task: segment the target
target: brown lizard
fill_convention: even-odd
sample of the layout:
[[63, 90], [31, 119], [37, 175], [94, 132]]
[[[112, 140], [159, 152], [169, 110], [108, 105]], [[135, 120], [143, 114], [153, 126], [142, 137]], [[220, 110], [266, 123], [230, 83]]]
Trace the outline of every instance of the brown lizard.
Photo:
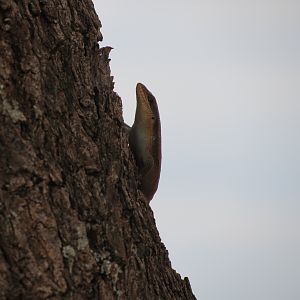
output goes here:
[[134, 123], [129, 132], [129, 144], [135, 158], [141, 178], [141, 184], [140, 189], [149, 201], [152, 199], [158, 187], [161, 168], [161, 127], [158, 106], [155, 98], [147, 88], [139, 82], [136, 87], [136, 93], [137, 105]]

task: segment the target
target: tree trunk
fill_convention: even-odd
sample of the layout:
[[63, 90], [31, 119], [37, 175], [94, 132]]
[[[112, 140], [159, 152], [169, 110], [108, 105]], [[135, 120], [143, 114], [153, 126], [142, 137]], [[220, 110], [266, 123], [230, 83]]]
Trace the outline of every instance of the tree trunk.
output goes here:
[[113, 79], [110, 74], [109, 61], [109, 47], [99, 49], [98, 42], [102, 40], [100, 29], [101, 25], [90, 0], [0, 0], [0, 203], [0, 299], [195, 299], [187, 278], [183, 280], [171, 267], [167, 251], [161, 242], [151, 209], [138, 189], [138, 175], [133, 157], [128, 147], [127, 135], [123, 127], [121, 98], [113, 91]]

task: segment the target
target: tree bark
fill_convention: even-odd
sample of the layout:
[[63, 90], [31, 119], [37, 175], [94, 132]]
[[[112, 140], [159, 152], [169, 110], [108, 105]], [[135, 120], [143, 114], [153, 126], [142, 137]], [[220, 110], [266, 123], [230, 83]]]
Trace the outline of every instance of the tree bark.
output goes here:
[[128, 147], [127, 135], [123, 127], [121, 98], [112, 90], [114, 85], [109, 66], [109, 47], [99, 48], [98, 43], [102, 38], [100, 31], [101, 24], [90, 0], [0, 0], [0, 206], [0, 299], [194, 299], [187, 277], [183, 280], [171, 267], [167, 251], [160, 239], [151, 209], [138, 189], [138, 175], [133, 157]]

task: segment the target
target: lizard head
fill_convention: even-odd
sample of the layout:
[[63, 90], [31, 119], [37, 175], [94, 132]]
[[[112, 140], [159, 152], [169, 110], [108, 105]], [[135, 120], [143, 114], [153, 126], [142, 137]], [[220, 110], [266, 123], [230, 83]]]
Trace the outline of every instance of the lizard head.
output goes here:
[[139, 112], [139, 116], [143, 116], [145, 122], [151, 121], [151, 123], [155, 123], [160, 120], [159, 119], [159, 113], [157, 103], [155, 98], [149, 90], [141, 83], [137, 83], [136, 89], [137, 107], [137, 112]]

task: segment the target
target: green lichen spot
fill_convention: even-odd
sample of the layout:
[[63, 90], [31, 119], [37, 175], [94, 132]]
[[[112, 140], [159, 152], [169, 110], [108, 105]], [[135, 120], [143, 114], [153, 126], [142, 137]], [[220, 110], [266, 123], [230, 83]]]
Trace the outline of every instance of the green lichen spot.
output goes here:
[[19, 121], [26, 121], [26, 117], [24, 115], [19, 109], [18, 103], [17, 102], [13, 100], [11, 105], [7, 100], [8, 99], [4, 99], [3, 102], [3, 113], [8, 116], [12, 119], [13, 123], [17, 123]]

